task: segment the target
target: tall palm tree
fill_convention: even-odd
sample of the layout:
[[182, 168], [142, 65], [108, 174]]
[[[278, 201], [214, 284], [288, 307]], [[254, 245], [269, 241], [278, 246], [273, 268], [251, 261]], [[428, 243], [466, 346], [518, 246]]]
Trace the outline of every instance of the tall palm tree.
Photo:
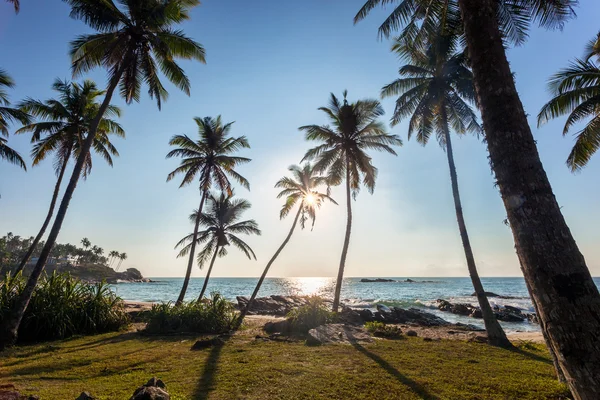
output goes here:
[[353, 103], [347, 103], [347, 91], [343, 92], [344, 99], [342, 104], [332, 92], [329, 107], [320, 107], [330, 120], [332, 127], [315, 125], [302, 126], [298, 129], [305, 132], [306, 140], [324, 142], [315, 148], [308, 150], [303, 160], [316, 160], [314, 167], [317, 172], [326, 172], [331, 185], [338, 185], [345, 181], [347, 208], [347, 225], [336, 284], [333, 305], [333, 312], [338, 311], [346, 258], [349, 245], [352, 222], [351, 200], [356, 198], [362, 184], [373, 194], [377, 173], [377, 167], [373, 166], [371, 157], [367, 154], [368, 150], [384, 151], [396, 156], [393, 146], [402, 146], [402, 141], [395, 135], [387, 134], [385, 125], [377, 119], [385, 113], [381, 105], [377, 100], [360, 100]]
[[118, 251], [112, 250], [114, 251], [110, 251], [109, 254], [110, 261], [109, 262], [109, 267], [112, 267], [113, 264], [118, 257], [119, 259], [120, 254]]
[[[540, 160], [536, 145], [517, 91], [508, 61], [497, 0], [456, 0], [460, 11], [462, 27], [472, 69], [478, 102], [481, 112], [491, 164], [507, 213], [521, 267], [544, 330], [548, 345], [555, 353], [573, 396], [578, 399], [595, 399], [600, 391], [600, 295], [582, 255], [564, 219]], [[525, 25], [532, 21], [549, 28], [562, 27], [566, 21], [573, 17], [577, 0], [522, 0], [514, 3], [523, 11]], [[401, 6], [410, 3], [423, 5], [426, 0], [368, 0], [357, 19], [363, 18], [369, 11], [368, 7], [395, 2]], [[396, 24], [389, 24], [389, 33], [402, 26], [409, 26], [414, 10], [407, 6], [397, 16], [408, 15], [409, 19], [395, 18]], [[446, 0], [429, 1], [428, 3], [445, 4]], [[422, 17], [418, 17], [417, 24], [426, 20]]]
[[15, 12], [15, 13], [19, 13], [20, 9], [20, 1], [18, 0], [5, 0], [9, 3], [13, 5]]
[[550, 79], [549, 87], [554, 97], [543, 106], [538, 116], [538, 125], [542, 125], [550, 120], [564, 115], [568, 115], [562, 134], [567, 135], [574, 124], [590, 119], [585, 126], [575, 134], [576, 138], [575, 143], [567, 159], [566, 163], [573, 173], [586, 166], [592, 156], [600, 147], [600, 64], [595, 63], [592, 58], [597, 57], [600, 63], [600, 34], [589, 43], [585, 56], [585, 60], [577, 59], [568, 67], [561, 70]]
[[101, 121], [117, 88], [128, 104], [139, 100], [142, 83], [148, 85], [150, 97], [155, 98], [160, 110], [161, 102], [169, 95], [160, 80], [159, 70], [178, 88], [189, 94], [190, 83], [182, 68], [175, 62], [177, 58], [204, 61], [204, 49], [180, 30], [175, 30], [175, 26], [189, 19], [190, 10], [199, 4], [199, 0], [170, 0], [120, 1], [118, 6], [111, 0], [64, 0], [72, 7], [71, 16], [82, 20], [99, 33], [82, 35], [71, 43], [72, 66], [74, 78], [97, 67], [104, 67], [108, 70], [109, 81], [104, 100], [90, 126], [89, 131], [57, 212], [56, 218], [45, 245], [22, 293], [16, 301], [13, 309], [7, 317], [4, 326], [0, 328], [0, 347], [15, 342], [19, 325], [62, 226], [72, 196]]
[[[304, 229], [308, 221], [311, 220], [311, 226], [314, 227], [316, 216], [316, 212], [326, 200], [337, 205], [336, 201], [330, 197], [328, 179], [318, 174], [315, 168], [310, 163], [306, 163], [301, 167], [294, 164], [287, 169], [292, 173], [292, 177], [283, 177], [275, 184], [275, 188], [282, 189], [277, 196], [277, 198], [285, 197], [285, 202], [280, 211], [280, 219], [284, 219], [298, 204], [298, 209], [290, 230], [283, 242], [269, 261], [266, 266], [246, 306], [241, 312], [237, 325], [240, 326], [251, 307], [268, 273], [270, 268], [281, 252], [288, 243], [299, 221], [300, 227]], [[324, 193], [318, 191], [321, 186], [326, 186], [328, 190]]]
[[118, 255], [118, 257], [120, 260], [115, 270], [118, 271], [120, 269], [122, 262], [128, 258], [127, 254], [123, 252]]
[[171, 138], [169, 145], [178, 147], [167, 154], [167, 158], [182, 157], [179, 167], [168, 175], [167, 182], [173, 179], [180, 174], [184, 175], [180, 188], [190, 184], [198, 177], [199, 181], [199, 188], [201, 197], [191, 243], [186, 274], [176, 305], [181, 304], [184, 299], [190, 279], [194, 259], [199, 227], [204, 204], [209, 192], [215, 184], [219, 190], [232, 194], [231, 178], [249, 190], [249, 182], [235, 170], [237, 166], [251, 161], [250, 159], [231, 155], [241, 149], [250, 147], [245, 136], [235, 138], [229, 137], [230, 132], [233, 122], [223, 124], [220, 115], [215, 118], [207, 117], [203, 119], [198, 117], [194, 118], [198, 128], [199, 139], [195, 141], [186, 135], [176, 135]]
[[[86, 79], [82, 84], [57, 79], [51, 87], [58, 95], [58, 99], [52, 98], [44, 102], [29, 98], [18, 105], [22, 109], [41, 121], [29, 124], [16, 131], [17, 134], [28, 132], [33, 132], [31, 142], [35, 144], [31, 154], [33, 159], [33, 166], [37, 165], [49, 155], [54, 152], [54, 163], [57, 179], [47, 214], [42, 226], [18, 267], [17, 272], [24, 268], [44, 234], [52, 218], [66, 168], [71, 159], [77, 160], [81, 152], [81, 146], [85, 139], [91, 123], [96, 116], [100, 105], [95, 101], [98, 97], [104, 95], [104, 91], [99, 90], [94, 82]], [[125, 137], [125, 133], [121, 126], [109, 117], [117, 117], [121, 116], [121, 109], [110, 104], [101, 122], [92, 147], [111, 167], [113, 164], [112, 157], [120, 154], [110, 141], [108, 134], [114, 134], [120, 137]], [[87, 178], [92, 168], [92, 161], [91, 154], [87, 154], [81, 177]]]
[[494, 345], [505, 347], [513, 347], [496, 318], [487, 298], [477, 270], [463, 214], [454, 159], [450, 132], [451, 128], [457, 133], [462, 134], [469, 132], [479, 134], [481, 130], [475, 114], [467, 102], [475, 103], [475, 93], [472, 74], [467, 66], [464, 52], [457, 52], [457, 37], [439, 35], [426, 51], [405, 48], [412, 45], [402, 42], [395, 42], [394, 49], [401, 54], [411, 54], [408, 64], [401, 67], [399, 73], [402, 77], [383, 87], [381, 93], [382, 97], [398, 96], [392, 122], [392, 127], [406, 118], [410, 118], [408, 139], [416, 132], [416, 140], [423, 145], [427, 144], [432, 133], [435, 133], [438, 142], [446, 152], [449, 168], [456, 215], [469, 273], [480, 305], [489, 342]]
[[8, 124], [13, 121], [16, 121], [25, 124], [29, 123], [30, 117], [29, 115], [21, 110], [10, 107], [10, 102], [6, 89], [13, 88], [15, 84], [11, 77], [2, 69], [0, 69], [0, 159], [4, 159], [11, 163], [15, 164], [26, 170], [26, 164], [18, 152], [6, 145], [9, 135], [8, 128]]
[[[202, 300], [217, 256], [222, 257], [226, 256], [228, 252], [226, 247], [232, 244], [241, 251], [250, 259], [254, 258], [256, 261], [256, 256], [251, 247], [236, 235], [243, 234], [248, 234], [262, 235], [255, 220], [239, 221], [243, 213], [252, 207], [246, 199], [232, 199], [233, 195], [222, 192], [219, 197], [209, 193], [207, 199], [209, 211], [200, 215], [200, 225], [205, 229], [198, 232], [197, 245], [205, 243], [204, 248], [197, 254], [197, 262], [201, 270], [210, 257], [210, 263], [198, 301]], [[193, 232], [177, 243], [176, 248], [185, 245], [177, 256], [179, 257], [187, 256], [190, 251], [193, 238]], [[193, 224], [198, 219], [197, 210], [190, 215], [190, 220]]]

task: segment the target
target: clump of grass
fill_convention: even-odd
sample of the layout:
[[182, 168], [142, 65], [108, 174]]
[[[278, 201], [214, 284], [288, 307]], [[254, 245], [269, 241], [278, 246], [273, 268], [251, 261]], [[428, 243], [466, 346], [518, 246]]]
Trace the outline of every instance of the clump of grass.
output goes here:
[[206, 333], [214, 333], [214, 334], [227, 332], [233, 329], [237, 318], [237, 314], [232, 304], [225, 299], [218, 293], [212, 293], [210, 299], [201, 301], [194, 301], [175, 306], [171, 303], [155, 304], [143, 317], [147, 323], [146, 332], [151, 333], [168, 333], [183, 332]]
[[[20, 342], [35, 342], [66, 338], [76, 335], [85, 335], [117, 331], [127, 326], [131, 320], [125, 311], [122, 300], [113, 293], [106, 282], [87, 284], [67, 274], [60, 274], [54, 273], [48, 276], [44, 276], [39, 280], [20, 326], [18, 335]], [[12, 309], [19, 295], [23, 292], [26, 282], [22, 275], [12, 276], [8, 274], [0, 282], [0, 326]]]
[[376, 321], [370, 322], [365, 322], [365, 329], [377, 337], [394, 338], [398, 338], [402, 337], [402, 333], [401, 329], [397, 326], [393, 325], [386, 325], [385, 323]]
[[308, 297], [308, 300], [306, 304], [289, 312], [287, 316], [292, 331], [306, 333], [311, 329], [324, 324], [334, 322], [335, 320], [335, 314], [327, 309], [322, 298], [316, 296]]

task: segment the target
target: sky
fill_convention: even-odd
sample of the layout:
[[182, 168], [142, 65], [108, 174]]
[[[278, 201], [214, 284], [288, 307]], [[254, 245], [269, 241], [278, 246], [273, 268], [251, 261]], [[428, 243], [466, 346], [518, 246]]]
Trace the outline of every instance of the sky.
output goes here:
[[[395, 79], [401, 63], [389, 50], [389, 42], [377, 40], [377, 28], [390, 10], [378, 9], [355, 27], [351, 21], [364, 0], [247, 1], [239, 0], [204, 0], [181, 29], [207, 49], [207, 64], [181, 62], [193, 85], [190, 98], [165, 82], [171, 96], [160, 111], [144, 91], [140, 102], [127, 106], [121, 98], [112, 100], [125, 111], [120, 121], [128, 137], [112, 141], [120, 153], [112, 168], [97, 158], [90, 177], [78, 185], [57, 242], [78, 244], [84, 236], [107, 252], [114, 249], [129, 254], [122, 267], [135, 267], [148, 277], [184, 276], [187, 260], [176, 258], [175, 244], [194, 229], [187, 217], [200, 201], [197, 184], [179, 190], [179, 181], [166, 182], [166, 175], [178, 166], [178, 159], [165, 160], [170, 136], [181, 133], [197, 138], [197, 128], [192, 118], [222, 115], [223, 121], [234, 121], [232, 136], [246, 135], [252, 147], [239, 153], [254, 160], [238, 169], [250, 181], [251, 191], [236, 187], [236, 194], [254, 205], [245, 216], [257, 220], [263, 236], [246, 238], [259, 260], [251, 261], [234, 249], [216, 263], [212, 276], [233, 277], [258, 276], [291, 227], [292, 217], [279, 221], [281, 204], [273, 184], [314, 144], [306, 142], [297, 127], [328, 122], [318, 107], [327, 105], [330, 91], [339, 95], [347, 88], [350, 100], [378, 97], [380, 88]], [[374, 195], [363, 190], [353, 204], [354, 222], [345, 276], [468, 276], [458, 232], [445, 153], [433, 139], [425, 148], [407, 137], [407, 122], [389, 129], [405, 141], [397, 156], [373, 153], [373, 162], [380, 170]], [[574, 139], [562, 136], [563, 118], [537, 129], [535, 117], [548, 98], [546, 79], [583, 53], [584, 44], [599, 30], [600, 1], [581, 0], [577, 19], [567, 24], [562, 32], [533, 28], [526, 44], [507, 53], [546, 170], [561, 208], [594, 277], [600, 275], [600, 210], [597, 206], [600, 195], [600, 154], [596, 155], [582, 172], [573, 175], [564, 164]], [[68, 6], [58, 0], [23, 0], [17, 16], [6, 2], [0, 0], [0, 67], [9, 72], [18, 86], [9, 93], [14, 102], [27, 97], [47, 99], [53, 96], [50, 86], [55, 78], [71, 79], [68, 43], [78, 35], [91, 32], [83, 22], [70, 19]], [[485, 145], [475, 137], [454, 137], [453, 143], [465, 218], [481, 276], [521, 276], [510, 228], [503, 223], [506, 214], [489, 167]], [[272, 268], [271, 276], [336, 276], [346, 223], [343, 191], [338, 186], [331, 195], [340, 202], [339, 206], [327, 204], [320, 210], [314, 230], [297, 231]], [[51, 159], [25, 172], [6, 162], [0, 162], [0, 235], [9, 232], [27, 237], [36, 235], [46, 214], [55, 181]], [[31, 148], [27, 135], [11, 136], [8, 144], [27, 157]], [[87, 77], [105, 86], [105, 71], [97, 69]], [[394, 99], [382, 100], [388, 121], [393, 111]], [[206, 273], [195, 267], [193, 277]]]

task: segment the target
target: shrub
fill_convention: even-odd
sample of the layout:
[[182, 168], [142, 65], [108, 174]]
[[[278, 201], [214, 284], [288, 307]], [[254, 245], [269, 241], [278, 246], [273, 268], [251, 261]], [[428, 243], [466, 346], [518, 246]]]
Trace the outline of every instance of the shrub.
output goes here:
[[227, 332], [233, 329], [237, 318], [237, 314], [232, 304], [225, 299], [218, 293], [212, 293], [210, 300], [194, 301], [175, 306], [171, 303], [156, 304], [143, 316], [147, 323], [146, 331], [150, 333], [164, 333], [183, 332], [206, 333], [222, 333]]
[[289, 312], [287, 316], [291, 326], [291, 330], [298, 332], [307, 332], [311, 329], [324, 324], [332, 322], [335, 320], [335, 314], [325, 307], [323, 299], [317, 296], [308, 297], [308, 303], [300, 307]]
[[387, 325], [382, 322], [375, 321], [371, 322], [365, 322], [365, 328], [376, 337], [395, 338], [400, 338], [402, 335], [402, 331], [398, 326], [392, 325]]
[[[20, 342], [33, 342], [66, 338], [75, 335], [101, 333], [120, 330], [129, 324], [129, 317], [125, 311], [121, 299], [114, 294], [106, 283], [87, 284], [67, 274], [60, 274], [54, 273], [42, 277], [38, 282], [19, 328], [18, 336]], [[0, 325], [12, 309], [18, 296], [22, 293], [27, 280], [20, 274], [12, 277], [9, 273], [0, 283]]]

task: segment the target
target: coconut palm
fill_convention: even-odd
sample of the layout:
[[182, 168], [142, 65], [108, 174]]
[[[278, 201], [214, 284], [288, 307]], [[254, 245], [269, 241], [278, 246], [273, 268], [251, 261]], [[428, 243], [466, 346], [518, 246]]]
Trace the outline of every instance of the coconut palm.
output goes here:
[[[262, 234], [254, 220], [239, 221], [243, 213], [252, 207], [246, 199], [232, 199], [233, 195], [222, 192], [218, 197], [213, 194], [208, 194], [207, 201], [209, 211], [200, 215], [200, 224], [204, 229], [197, 234], [197, 245], [205, 244], [204, 248], [197, 255], [198, 266], [202, 269], [210, 257], [210, 264], [198, 300], [202, 300], [217, 256], [224, 257], [228, 254], [227, 247], [232, 244], [246, 255], [250, 259], [257, 257], [248, 244], [236, 235], [243, 234], [249, 235], [251, 234], [258, 235]], [[177, 243], [176, 247], [184, 246], [177, 257], [189, 255], [193, 238], [193, 232]], [[190, 217], [190, 221], [194, 224], [198, 217], [197, 209]]]
[[[105, 93], [99, 90], [94, 82], [86, 79], [82, 84], [56, 79], [51, 88], [58, 94], [58, 98], [49, 99], [44, 102], [29, 98], [18, 105], [22, 109], [40, 120], [27, 125], [16, 131], [17, 134], [29, 132], [33, 132], [31, 140], [34, 145], [32, 152], [33, 166], [37, 165], [54, 152], [54, 165], [57, 178], [47, 215], [35, 239], [19, 265], [17, 272], [24, 268], [51, 221], [60, 190], [64, 174], [68, 164], [73, 158], [75, 162], [81, 153], [81, 146], [85, 139], [91, 124], [97, 113], [100, 106], [95, 100]], [[92, 148], [98, 154], [111, 166], [113, 165], [112, 157], [120, 154], [110, 141], [109, 135], [113, 134], [120, 137], [125, 137], [125, 133], [121, 126], [109, 117], [120, 117], [122, 111], [114, 105], [109, 105], [104, 117], [101, 121]], [[86, 179], [92, 169], [92, 157], [88, 152], [81, 176]]]
[[109, 267], [112, 267], [113, 264], [118, 257], [119, 259], [120, 253], [117, 251], [114, 250], [109, 252], [109, 259], [110, 259], [109, 263]]
[[474, 112], [468, 103], [475, 103], [475, 92], [471, 72], [467, 66], [464, 52], [457, 52], [457, 37], [440, 35], [430, 45], [427, 51], [407, 49], [407, 44], [396, 42], [394, 48], [400, 54], [411, 54], [409, 64], [402, 66], [399, 70], [400, 78], [382, 88], [381, 97], [398, 96], [392, 122], [392, 127], [406, 118], [410, 119], [408, 134], [409, 140], [416, 132], [416, 140], [423, 145], [427, 144], [431, 135], [435, 134], [438, 142], [446, 152], [449, 167], [456, 214], [469, 272], [482, 313], [489, 342], [502, 347], [513, 347], [496, 318], [487, 298], [477, 270], [463, 214], [453, 153], [450, 133], [451, 129], [460, 134], [471, 132], [478, 134], [481, 130]]
[[15, 84], [11, 77], [4, 70], [0, 69], [0, 158], [19, 166], [25, 170], [26, 170], [26, 164], [18, 152], [6, 145], [9, 135], [8, 128], [8, 123], [15, 121], [25, 124], [29, 123], [30, 116], [21, 110], [10, 107], [10, 102], [6, 89], [13, 88]]
[[168, 95], [160, 80], [159, 70], [176, 86], [189, 95], [190, 83], [182, 68], [175, 62], [177, 58], [204, 62], [204, 49], [180, 30], [175, 30], [175, 26], [189, 19], [190, 10], [199, 4], [199, 0], [169, 0], [119, 1], [119, 7], [111, 0], [64, 0], [72, 7], [71, 16], [82, 20], [98, 33], [81, 35], [71, 43], [72, 68], [74, 77], [84, 74], [97, 67], [107, 68], [109, 81], [104, 100], [90, 126], [88, 135], [82, 146], [81, 154], [76, 163], [45, 245], [23, 291], [16, 301], [0, 332], [0, 347], [15, 342], [19, 325], [62, 226], [69, 204], [102, 119], [117, 88], [127, 104], [140, 99], [140, 91], [143, 83], [147, 85], [150, 97], [155, 99], [159, 108]]
[[566, 163], [573, 173], [586, 166], [592, 156], [600, 147], [600, 65], [592, 60], [595, 56], [600, 64], [600, 34], [588, 44], [584, 60], [578, 59], [573, 62], [566, 68], [561, 70], [550, 79], [549, 87], [554, 97], [543, 106], [538, 116], [538, 125], [542, 125], [550, 120], [564, 115], [568, 115], [562, 134], [567, 135], [574, 124], [587, 120], [587, 124], [579, 131], [575, 133], [575, 143], [567, 159]]
[[[270, 268], [281, 252], [288, 243], [299, 221], [302, 229], [306, 228], [306, 223], [310, 221], [312, 227], [314, 227], [316, 216], [316, 212], [326, 200], [337, 205], [336, 201], [330, 197], [328, 181], [326, 177], [319, 175], [314, 167], [310, 163], [306, 163], [301, 167], [294, 164], [287, 169], [292, 173], [292, 177], [283, 177], [275, 184], [275, 188], [282, 189], [277, 196], [277, 198], [285, 197], [285, 202], [280, 211], [280, 219], [284, 219], [298, 204], [298, 208], [290, 230], [283, 242], [269, 261], [266, 266], [246, 306], [241, 312], [237, 325], [240, 326], [244, 318], [251, 307], [268, 273]], [[325, 194], [318, 191], [323, 186], [327, 187]]]
[[13, 5], [16, 14], [17, 13], [20, 11], [20, 1], [18, 0], [5, 0], [9, 3]]
[[346, 230], [337, 279], [332, 311], [337, 312], [339, 304], [346, 258], [348, 250], [352, 223], [351, 199], [356, 197], [362, 184], [373, 194], [377, 173], [377, 169], [372, 163], [371, 157], [367, 154], [368, 150], [384, 151], [396, 155], [392, 147], [402, 145], [402, 141], [395, 135], [387, 134], [385, 125], [377, 119], [385, 113], [379, 101], [373, 100], [360, 100], [354, 103], [347, 103], [347, 91], [343, 92], [344, 99], [342, 104], [332, 92], [329, 107], [318, 108], [328, 116], [333, 127], [314, 125], [303, 126], [298, 129], [305, 132], [306, 139], [310, 141], [318, 141], [323, 143], [308, 151], [302, 160], [316, 160], [314, 167], [317, 172], [326, 172], [331, 185], [338, 185], [345, 181], [347, 208], [347, 221]]
[[[548, 345], [554, 351], [574, 397], [580, 399], [594, 399], [600, 392], [600, 370], [597, 366], [600, 359], [600, 295], [582, 255], [564, 219], [540, 160], [536, 145], [517, 91], [506, 53], [505, 38], [498, 12], [498, 0], [456, 0], [460, 11], [462, 28], [471, 66], [491, 164], [507, 213], [507, 219], [513, 232], [515, 246], [530, 293], [534, 299]], [[513, 2], [522, 12], [526, 26], [532, 21], [548, 28], [562, 27], [573, 15], [577, 0], [523, 0]], [[423, 5], [426, 0], [369, 0], [356, 18], [361, 20], [374, 6], [396, 2], [395, 17], [388, 18], [389, 33], [397, 28], [410, 26], [415, 4]], [[437, 24], [423, 22], [429, 20], [424, 14], [415, 19], [414, 27], [434, 31]], [[426, 1], [431, 4], [453, 4], [444, 0]], [[436, 16], [432, 22], [443, 20]]]
[[167, 154], [167, 158], [181, 157], [180, 166], [168, 175], [167, 181], [174, 179], [178, 174], [183, 174], [183, 178], [179, 188], [189, 185], [198, 177], [201, 198], [190, 248], [186, 274], [181, 291], [176, 302], [177, 306], [183, 302], [191, 274], [194, 259], [199, 227], [204, 204], [209, 192], [214, 185], [221, 191], [232, 194], [232, 187], [230, 177], [249, 190], [249, 182], [234, 169], [238, 166], [247, 162], [251, 159], [231, 155], [242, 149], [250, 147], [245, 136], [235, 138], [229, 137], [233, 122], [223, 124], [220, 115], [215, 118], [207, 117], [203, 119], [198, 117], [194, 118], [197, 125], [199, 137], [196, 141], [185, 135], [176, 135], [171, 138], [169, 145], [178, 147]]
[[117, 272], [120, 269], [122, 262], [128, 258], [127, 254], [123, 252], [118, 255], [119, 260], [120, 260], [116, 268], [115, 269]]

